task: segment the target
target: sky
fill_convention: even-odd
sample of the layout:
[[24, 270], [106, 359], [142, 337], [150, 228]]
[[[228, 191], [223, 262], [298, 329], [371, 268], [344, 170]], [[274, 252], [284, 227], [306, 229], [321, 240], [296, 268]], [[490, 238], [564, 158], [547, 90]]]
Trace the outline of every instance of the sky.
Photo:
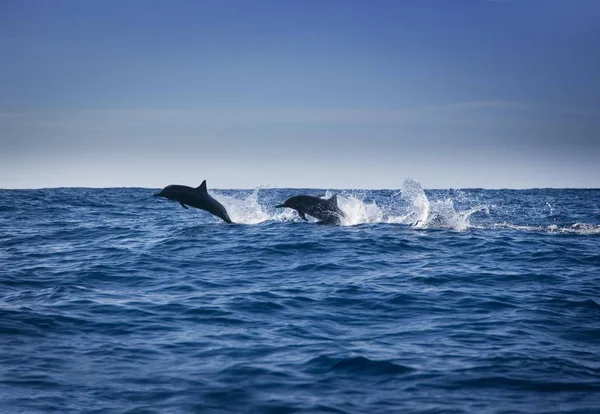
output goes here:
[[254, 188], [258, 186], [313, 188], [399, 188], [408, 175], [428, 188], [465, 188], [600, 187], [600, 1], [594, 0], [251, 0], [89, 0], [0, 0], [0, 188], [83, 187], [162, 187], [169, 184], [198, 185], [205, 178], [211, 188]]

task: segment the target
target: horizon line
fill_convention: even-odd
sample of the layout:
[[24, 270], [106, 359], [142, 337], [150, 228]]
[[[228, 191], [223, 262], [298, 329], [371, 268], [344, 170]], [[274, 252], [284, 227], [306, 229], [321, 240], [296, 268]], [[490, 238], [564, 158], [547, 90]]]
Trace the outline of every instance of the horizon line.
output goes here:
[[[242, 190], [246, 191], [263, 190], [284, 190], [288, 189], [303, 190], [342, 191], [347, 191], [351, 190], [358, 191], [398, 191], [402, 188], [331, 188], [305, 187], [286, 187], [264, 186], [259, 186], [253, 187], [227, 188], [211, 187], [211, 190], [226, 191], [237, 191]], [[422, 186], [423, 190], [488, 190], [492, 191], [497, 190], [511, 190], [516, 191], [539, 190], [600, 190], [600, 187], [524, 187], [520, 188], [502, 187], [465, 187], [433, 188]], [[135, 189], [156, 190], [164, 187], [123, 186], [109, 186], [105, 187], [93, 186], [62, 186], [58, 187], [46, 187], [10, 188], [0, 187], [0, 191], [23, 191], [46, 190], [73, 189], [93, 189], [97, 190], [108, 189]]]

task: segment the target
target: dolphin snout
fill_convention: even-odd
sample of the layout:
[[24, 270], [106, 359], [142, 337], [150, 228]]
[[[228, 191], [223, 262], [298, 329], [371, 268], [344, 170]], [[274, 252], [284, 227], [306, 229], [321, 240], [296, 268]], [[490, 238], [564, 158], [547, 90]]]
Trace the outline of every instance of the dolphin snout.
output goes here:
[[275, 208], [281, 208], [286, 207], [285, 204], [278, 204], [280, 205], [276, 205]]
[[153, 197], [160, 197], [164, 196], [162, 194], [162, 192], [157, 193], [153, 194]]

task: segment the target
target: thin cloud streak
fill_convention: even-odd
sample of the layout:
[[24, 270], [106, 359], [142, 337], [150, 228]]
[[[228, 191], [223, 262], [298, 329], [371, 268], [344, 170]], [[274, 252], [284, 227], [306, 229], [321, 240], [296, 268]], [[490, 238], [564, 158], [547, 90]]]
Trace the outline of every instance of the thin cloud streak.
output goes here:
[[[415, 109], [353, 109], [195, 110], [159, 110], [155, 109], [125, 110], [70, 110], [0, 113], [0, 142], [4, 150], [4, 158], [39, 152], [58, 154], [94, 150], [108, 153], [128, 150], [149, 154], [168, 150], [174, 146], [220, 151], [225, 143], [254, 152], [299, 143], [338, 152], [339, 145], [349, 145], [361, 151], [366, 147], [397, 148], [404, 150], [428, 146], [431, 152], [443, 147], [466, 151], [479, 148], [497, 151], [504, 151], [511, 148], [519, 151], [532, 150], [540, 154], [551, 154], [557, 151], [579, 152], [587, 156], [600, 145], [595, 136], [600, 124], [595, 114], [541, 107], [525, 103], [502, 101], [483, 101], [438, 105]], [[295, 144], [292, 148], [298, 152], [299, 145]]]

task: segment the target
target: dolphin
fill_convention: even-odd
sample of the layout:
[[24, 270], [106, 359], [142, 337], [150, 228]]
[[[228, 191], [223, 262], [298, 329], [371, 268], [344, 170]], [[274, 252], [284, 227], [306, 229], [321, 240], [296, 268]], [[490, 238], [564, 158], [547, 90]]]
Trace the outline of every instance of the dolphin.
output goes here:
[[188, 205], [208, 212], [220, 218], [228, 223], [233, 223], [232, 222], [225, 208], [219, 202], [209, 195], [207, 191], [206, 180], [204, 180], [200, 186], [196, 188], [180, 185], [170, 185], [161, 190], [159, 193], [154, 194], [155, 197], [163, 197], [173, 201], [178, 201], [182, 207], [187, 208]]
[[337, 194], [328, 199], [324, 199], [317, 197], [306, 195], [298, 195], [289, 198], [282, 204], [275, 206], [277, 208], [287, 207], [296, 210], [299, 215], [303, 220], [307, 220], [306, 215], [309, 215], [318, 219], [320, 224], [340, 224], [341, 218], [345, 218], [346, 216], [342, 210], [338, 208], [337, 199]]

